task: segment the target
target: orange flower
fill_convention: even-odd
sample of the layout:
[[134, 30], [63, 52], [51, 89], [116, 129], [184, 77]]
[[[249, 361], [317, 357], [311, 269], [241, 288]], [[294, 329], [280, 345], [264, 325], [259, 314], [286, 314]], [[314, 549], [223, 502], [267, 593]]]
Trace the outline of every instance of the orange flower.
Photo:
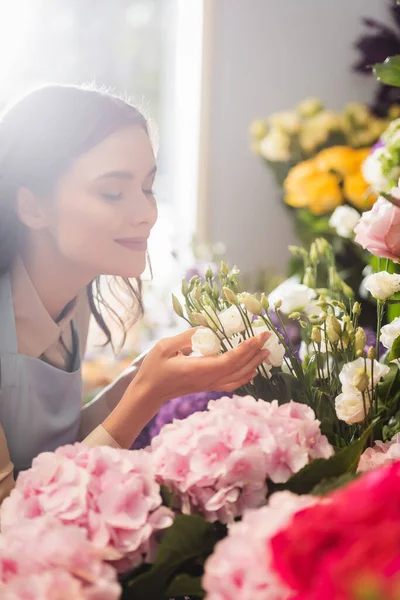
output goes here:
[[301, 180], [299, 180], [296, 188], [288, 189], [285, 200], [288, 205], [298, 208], [303, 207], [307, 207], [314, 214], [318, 215], [331, 212], [338, 206], [343, 203], [343, 197], [337, 177], [331, 173], [315, 172], [309, 174]]
[[344, 194], [347, 200], [357, 208], [362, 211], [369, 210], [375, 202], [377, 198], [374, 194], [368, 192], [369, 186], [363, 177], [361, 171], [360, 171], [347, 175], [344, 180]]
[[362, 161], [360, 152], [364, 152], [364, 150], [355, 150], [346, 146], [334, 146], [321, 151], [315, 158], [316, 164], [321, 171], [334, 171], [344, 176], [359, 169]]

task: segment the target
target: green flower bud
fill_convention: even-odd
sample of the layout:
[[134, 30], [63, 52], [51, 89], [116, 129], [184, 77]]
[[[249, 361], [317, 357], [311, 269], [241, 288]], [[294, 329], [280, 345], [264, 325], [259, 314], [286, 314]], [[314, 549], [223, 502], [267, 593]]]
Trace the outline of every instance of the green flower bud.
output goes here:
[[174, 294], [172, 294], [172, 300], [173, 308], [175, 312], [178, 316], [182, 318], [184, 315], [183, 309], [181, 304]]
[[209, 266], [206, 271], [205, 276], [206, 279], [211, 280], [213, 279], [213, 273], [211, 267]]
[[357, 374], [354, 379], [354, 384], [357, 389], [362, 393], [366, 391], [369, 387], [370, 382], [368, 374], [364, 371], [362, 371]]
[[317, 263], [319, 260], [319, 255], [317, 246], [315, 242], [314, 242], [311, 244], [309, 256], [310, 254], [310, 260], [315, 263]]
[[280, 299], [278, 300], [274, 303], [274, 306], [277, 311], [278, 310], [281, 308], [282, 304], [282, 300]]
[[268, 311], [269, 307], [269, 301], [265, 293], [262, 293], [261, 296], [261, 304], [264, 310], [267, 311]]
[[375, 359], [376, 354], [375, 350], [373, 346], [370, 346], [368, 349], [367, 355], [368, 359], [373, 360]]
[[234, 292], [229, 288], [225, 286], [222, 289], [223, 296], [225, 300], [231, 304], [236, 305], [238, 304], [238, 300]]
[[367, 338], [364, 330], [360, 327], [358, 327], [355, 334], [355, 348], [356, 352], [363, 352], [367, 341]]
[[222, 275], [227, 276], [229, 274], [229, 270], [225, 262], [223, 261], [221, 261], [220, 271]]
[[292, 320], [297, 320], [297, 321], [301, 319], [301, 313], [297, 311], [293, 312], [294, 313], [289, 314], [288, 318]]
[[183, 279], [182, 281], [181, 288], [182, 294], [185, 298], [188, 295], [189, 291], [189, 285], [186, 279]]
[[342, 281], [342, 291], [347, 298], [353, 298], [354, 296], [354, 292], [351, 287], [346, 284], [346, 283]]
[[192, 315], [192, 319], [195, 324], [195, 325], [202, 326], [207, 326], [208, 323], [206, 317], [202, 314], [197, 312], [193, 312]]
[[262, 314], [263, 310], [262, 306], [259, 300], [255, 296], [245, 292], [241, 294], [239, 298], [241, 302], [249, 312], [253, 314], [258, 316]]
[[326, 328], [328, 340], [332, 343], [337, 343], [342, 333], [342, 330], [340, 324], [334, 315], [327, 315], [326, 324]]
[[322, 341], [322, 337], [319, 328], [315, 327], [313, 327], [311, 335], [311, 338], [312, 342], [318, 345], [320, 345]]
[[359, 302], [355, 302], [353, 305], [353, 314], [355, 315], [359, 315], [361, 312], [361, 306]]
[[303, 284], [307, 286], [307, 287], [314, 288], [316, 284], [316, 282], [313, 270], [310, 266], [305, 269], [305, 272], [303, 280]]

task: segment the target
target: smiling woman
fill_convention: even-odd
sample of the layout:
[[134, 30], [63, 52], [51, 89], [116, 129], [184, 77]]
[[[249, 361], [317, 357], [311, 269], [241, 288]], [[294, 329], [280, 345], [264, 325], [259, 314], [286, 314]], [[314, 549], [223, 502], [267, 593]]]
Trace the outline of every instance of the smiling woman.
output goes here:
[[[0, 329], [0, 500], [13, 485], [13, 473], [28, 468], [36, 455], [83, 438], [86, 444], [129, 447], [143, 427], [165, 401], [181, 395], [207, 390], [230, 391], [249, 381], [265, 358], [265, 334], [249, 340], [223, 356], [188, 358], [184, 352], [191, 344], [192, 330], [157, 343], [147, 356], [134, 378], [132, 368], [81, 412], [81, 379], [80, 354], [84, 350], [90, 311], [112, 341], [101, 311], [107, 307], [101, 293], [101, 276], [109, 275], [125, 282], [140, 309], [140, 276], [146, 267], [147, 241], [158, 216], [153, 187], [156, 170], [155, 159], [146, 121], [136, 108], [114, 96], [91, 89], [54, 85], [41, 88], [29, 94], [7, 111], [0, 122]], [[133, 277], [137, 282], [136, 290], [131, 283]]]

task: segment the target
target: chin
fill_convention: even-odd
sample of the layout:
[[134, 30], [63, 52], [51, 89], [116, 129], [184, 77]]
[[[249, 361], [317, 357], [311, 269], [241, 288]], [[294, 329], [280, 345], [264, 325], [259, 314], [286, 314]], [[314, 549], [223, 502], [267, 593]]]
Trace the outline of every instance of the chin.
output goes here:
[[121, 277], [130, 278], [137, 278], [142, 275], [146, 268], [146, 256], [144, 256], [142, 261], [137, 259], [129, 262], [129, 264], [121, 265], [121, 263], [109, 272], [113, 275]]

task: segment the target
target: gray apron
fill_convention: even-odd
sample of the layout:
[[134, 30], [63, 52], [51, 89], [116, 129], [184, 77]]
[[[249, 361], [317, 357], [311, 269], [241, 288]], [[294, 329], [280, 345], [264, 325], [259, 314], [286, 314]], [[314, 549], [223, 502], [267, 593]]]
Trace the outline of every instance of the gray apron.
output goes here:
[[18, 353], [16, 329], [11, 288], [10, 277], [8, 273], [0, 278], [0, 423], [4, 431], [10, 454], [16, 473], [30, 467], [34, 457], [44, 451], [52, 451], [63, 445], [73, 443], [77, 440], [82, 402], [82, 388], [79, 346], [76, 332], [73, 326], [74, 347], [76, 351], [74, 356], [72, 372], [63, 371], [39, 359], [26, 356]]

